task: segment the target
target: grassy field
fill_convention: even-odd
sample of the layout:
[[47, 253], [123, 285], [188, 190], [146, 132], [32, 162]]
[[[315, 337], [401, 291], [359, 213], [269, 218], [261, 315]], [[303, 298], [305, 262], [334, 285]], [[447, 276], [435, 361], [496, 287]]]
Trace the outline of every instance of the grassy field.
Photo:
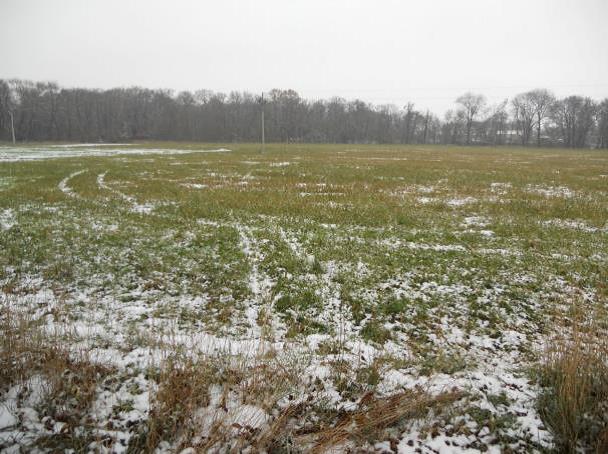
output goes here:
[[[550, 348], [571, 340], [572, 327], [601, 321], [608, 294], [608, 153], [541, 149], [357, 145], [270, 145], [262, 155], [257, 144], [144, 143], [107, 147], [0, 146], [0, 281], [2, 310], [0, 448], [102, 450], [114, 452], [240, 450], [278, 452], [366, 450], [412, 452], [530, 452], [572, 448], [556, 421], [559, 411], [546, 403], [556, 388], [546, 372]], [[576, 438], [608, 438], [604, 424], [576, 426]]]

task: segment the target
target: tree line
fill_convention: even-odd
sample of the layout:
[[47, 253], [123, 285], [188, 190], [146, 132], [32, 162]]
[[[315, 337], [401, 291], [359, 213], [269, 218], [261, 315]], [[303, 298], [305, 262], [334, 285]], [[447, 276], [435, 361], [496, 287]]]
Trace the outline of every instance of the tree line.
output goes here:
[[456, 99], [454, 109], [448, 110], [442, 118], [430, 112], [417, 109], [412, 102], [400, 107], [393, 105], [378, 105], [335, 97], [325, 100], [306, 100], [293, 90], [273, 89], [263, 97], [247, 92], [218, 93], [207, 90], [174, 92], [166, 89], [149, 89], [138, 87], [107, 89], [63, 88], [52, 82], [35, 82], [16, 79], [0, 80], [0, 141], [35, 141], [67, 141], [108, 142], [138, 140], [206, 141], [211, 142], [256, 141], [260, 139], [260, 117], [263, 108], [266, 120], [266, 140], [274, 142], [380, 143], [506, 145], [608, 148], [608, 98], [600, 101], [580, 96], [570, 96], [558, 99], [549, 90], [537, 89], [522, 93], [491, 106], [482, 94], [466, 93]]

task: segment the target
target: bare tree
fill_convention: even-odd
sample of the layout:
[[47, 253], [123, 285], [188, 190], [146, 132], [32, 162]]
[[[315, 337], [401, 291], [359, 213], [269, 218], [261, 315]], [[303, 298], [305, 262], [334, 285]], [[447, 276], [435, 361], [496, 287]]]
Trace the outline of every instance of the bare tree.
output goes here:
[[402, 143], [409, 144], [411, 139], [412, 127], [412, 121], [415, 113], [414, 108], [414, 103], [408, 102], [404, 107], [405, 114], [404, 115], [404, 131]]
[[549, 117], [549, 112], [551, 107], [555, 101], [555, 98], [552, 93], [545, 89], [535, 89], [525, 94], [536, 118], [537, 140], [537, 147], [541, 147], [541, 130], [543, 121]]
[[494, 106], [490, 109], [490, 113], [486, 121], [487, 123], [487, 141], [495, 145], [504, 145], [505, 143], [506, 130], [508, 121], [507, 107], [508, 101], [506, 98], [504, 101]]
[[460, 104], [466, 121], [466, 144], [469, 145], [471, 141], [471, 131], [474, 120], [476, 119], [478, 115], [483, 109], [486, 103], [485, 97], [479, 94], [475, 94], [468, 92], [456, 99], [456, 103]]
[[427, 139], [429, 127], [430, 116], [430, 112], [427, 110], [426, 114], [424, 118], [424, 123], [423, 134], [422, 143], [425, 144], [427, 143]]
[[[595, 146], [606, 147], [608, 143], [608, 100], [597, 105], [592, 99], [573, 96], [552, 103], [553, 97], [547, 90], [538, 89], [521, 94], [511, 101], [512, 110], [508, 111], [504, 102], [489, 109], [485, 119], [485, 97], [469, 93], [457, 98], [458, 109], [448, 111], [442, 120], [433, 114], [415, 109], [413, 103], [407, 103], [401, 110], [391, 105], [375, 105], [359, 100], [348, 101], [340, 98], [308, 101], [294, 91], [277, 89], [269, 92], [265, 112], [267, 141], [293, 141], [347, 143], [378, 143], [511, 144], [512, 129], [517, 128], [522, 145], [528, 144], [536, 131], [536, 145], [540, 144], [543, 132], [549, 139], [546, 144], [573, 147]], [[233, 92], [228, 95], [207, 90], [175, 93], [170, 90], [135, 87], [104, 90], [60, 87], [55, 83], [0, 79], [0, 140], [7, 141], [15, 140], [120, 141], [139, 139], [205, 141], [253, 141], [259, 138], [260, 109], [255, 96], [246, 92]]]
[[533, 129], [535, 118], [535, 111], [534, 106], [530, 98], [529, 93], [522, 93], [515, 96], [512, 101], [513, 113], [514, 121], [517, 128], [521, 135], [521, 143], [524, 147], [528, 145]]
[[598, 106], [597, 112], [598, 136], [598, 140], [597, 144], [598, 148], [608, 148], [608, 98], [605, 98]]
[[596, 104], [589, 98], [585, 98], [578, 96], [569, 96], [554, 103], [551, 110], [551, 117], [558, 127], [560, 134], [560, 139], [564, 146], [571, 148], [586, 147], [589, 135], [594, 125], [595, 121]]

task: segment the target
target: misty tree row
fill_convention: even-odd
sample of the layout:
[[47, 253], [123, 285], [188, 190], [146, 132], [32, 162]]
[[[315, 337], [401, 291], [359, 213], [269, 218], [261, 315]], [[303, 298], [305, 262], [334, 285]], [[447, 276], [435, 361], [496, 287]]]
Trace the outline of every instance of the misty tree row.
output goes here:
[[272, 90], [262, 98], [250, 93], [233, 92], [227, 95], [204, 90], [174, 94], [171, 90], [154, 90], [137, 87], [102, 90], [58, 87], [55, 83], [0, 79], [0, 141], [11, 141], [13, 134], [17, 141], [86, 141], [165, 140], [221, 142], [234, 141], [258, 141], [260, 137], [260, 117], [263, 108], [266, 120], [266, 140], [275, 142], [381, 143], [434, 144], [521, 145], [608, 148], [608, 99], [599, 101], [576, 95], [557, 100], [548, 90], [539, 89], [519, 94], [496, 105], [489, 105], [483, 95], [467, 93], [456, 99], [454, 109], [448, 111], [442, 119], [427, 111], [418, 111], [411, 102], [402, 108], [392, 105], [373, 105], [359, 100], [349, 101], [339, 98], [311, 101], [303, 99], [293, 90]]

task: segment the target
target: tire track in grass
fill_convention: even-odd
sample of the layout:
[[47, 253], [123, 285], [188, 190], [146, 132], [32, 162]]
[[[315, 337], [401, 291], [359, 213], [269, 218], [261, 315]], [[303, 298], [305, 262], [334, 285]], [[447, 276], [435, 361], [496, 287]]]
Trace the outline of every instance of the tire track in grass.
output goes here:
[[105, 182], [105, 178], [108, 172], [105, 172], [97, 175], [97, 184], [99, 188], [112, 192], [123, 200], [131, 205], [131, 211], [136, 213], [145, 214], [150, 214], [154, 208], [154, 205], [150, 204], [139, 204], [135, 198], [124, 193], [110, 186]]
[[295, 256], [302, 261], [304, 261], [311, 266], [314, 261], [314, 256], [306, 254], [306, 252], [303, 247], [297, 239], [293, 236], [288, 235], [286, 231], [281, 227], [277, 225], [277, 230], [281, 239], [288, 247]]
[[[341, 298], [341, 284], [335, 281], [338, 270], [335, 261], [332, 260], [322, 263], [323, 271], [323, 275], [316, 277], [321, 289], [320, 295], [323, 301], [323, 311], [319, 316], [321, 320], [337, 328], [338, 332], [339, 341], [342, 345], [346, 340], [347, 333], [353, 333], [353, 328], [352, 315], [348, 309], [343, 306]], [[309, 266], [313, 265], [315, 261], [315, 255], [307, 252], [305, 248], [293, 235], [278, 225], [277, 228], [280, 238], [286, 243], [288, 247], [297, 258]]]
[[63, 179], [58, 183], [58, 189], [62, 191], [66, 195], [72, 198], [80, 199], [84, 199], [77, 194], [76, 194], [72, 188], [68, 184], [71, 179], [75, 177], [88, 171], [88, 169], [84, 169], [72, 173]]
[[259, 270], [259, 264], [264, 258], [262, 253], [256, 243], [251, 227], [235, 222], [230, 224], [237, 232], [239, 236], [241, 249], [243, 253], [249, 262], [250, 266], [249, 280], [248, 285], [252, 295], [246, 312], [246, 316], [250, 325], [256, 334], [260, 334], [258, 326], [258, 318], [261, 309], [265, 307], [269, 310], [271, 303], [271, 292], [273, 283], [269, 276]]
[[[545, 443], [550, 439], [548, 433], [543, 429], [539, 415], [535, 408], [535, 392], [526, 389], [527, 378], [515, 372], [521, 358], [515, 349], [501, 354], [488, 336], [472, 336], [452, 326], [450, 318], [446, 316], [442, 321], [442, 331], [456, 337], [468, 335], [468, 348], [475, 351], [475, 359], [481, 363], [472, 369], [448, 374], [440, 374], [413, 378], [406, 373], [394, 369], [380, 384], [384, 391], [391, 393], [406, 387], [424, 386], [431, 394], [441, 393], [449, 387], [456, 387], [471, 392], [474, 407], [490, 408], [500, 415], [504, 414], [513, 415], [513, 408], [517, 411], [517, 423], [509, 430], [515, 437], [523, 439], [531, 434], [537, 437], [539, 442]], [[364, 364], [373, 364], [373, 360], [384, 353], [406, 358], [410, 351], [406, 345], [370, 346], [354, 328], [349, 308], [342, 308], [340, 298], [340, 283], [334, 282], [341, 270], [339, 264], [332, 260], [322, 263], [325, 272], [316, 279], [322, 284], [322, 296], [324, 304], [324, 312], [320, 317], [333, 316], [334, 326], [339, 327], [340, 355], [355, 368], [358, 360], [365, 354]], [[279, 227], [278, 231], [280, 236], [297, 258], [309, 262], [310, 256], [294, 234]], [[490, 398], [508, 393], [508, 410], [498, 409]], [[509, 332], [505, 345], [518, 344], [525, 341], [515, 333]], [[399, 438], [411, 437], [411, 433], [405, 430]], [[439, 350], [444, 348], [445, 344], [437, 343], [435, 348]]]
[[258, 319], [260, 314], [260, 310], [267, 309], [267, 316], [273, 317], [270, 311], [272, 303], [272, 288], [275, 284], [268, 275], [260, 270], [259, 263], [265, 258], [256, 243], [255, 237], [253, 233], [253, 229], [249, 226], [236, 221], [230, 222], [219, 222], [207, 219], [198, 219], [197, 223], [201, 225], [205, 225], [217, 228], [224, 227], [229, 227], [235, 230], [239, 237], [239, 245], [242, 252], [249, 264], [250, 268], [248, 280], [248, 287], [251, 293], [251, 297], [246, 300], [245, 316], [252, 329], [254, 337], [260, 337], [261, 333], [258, 323]]

